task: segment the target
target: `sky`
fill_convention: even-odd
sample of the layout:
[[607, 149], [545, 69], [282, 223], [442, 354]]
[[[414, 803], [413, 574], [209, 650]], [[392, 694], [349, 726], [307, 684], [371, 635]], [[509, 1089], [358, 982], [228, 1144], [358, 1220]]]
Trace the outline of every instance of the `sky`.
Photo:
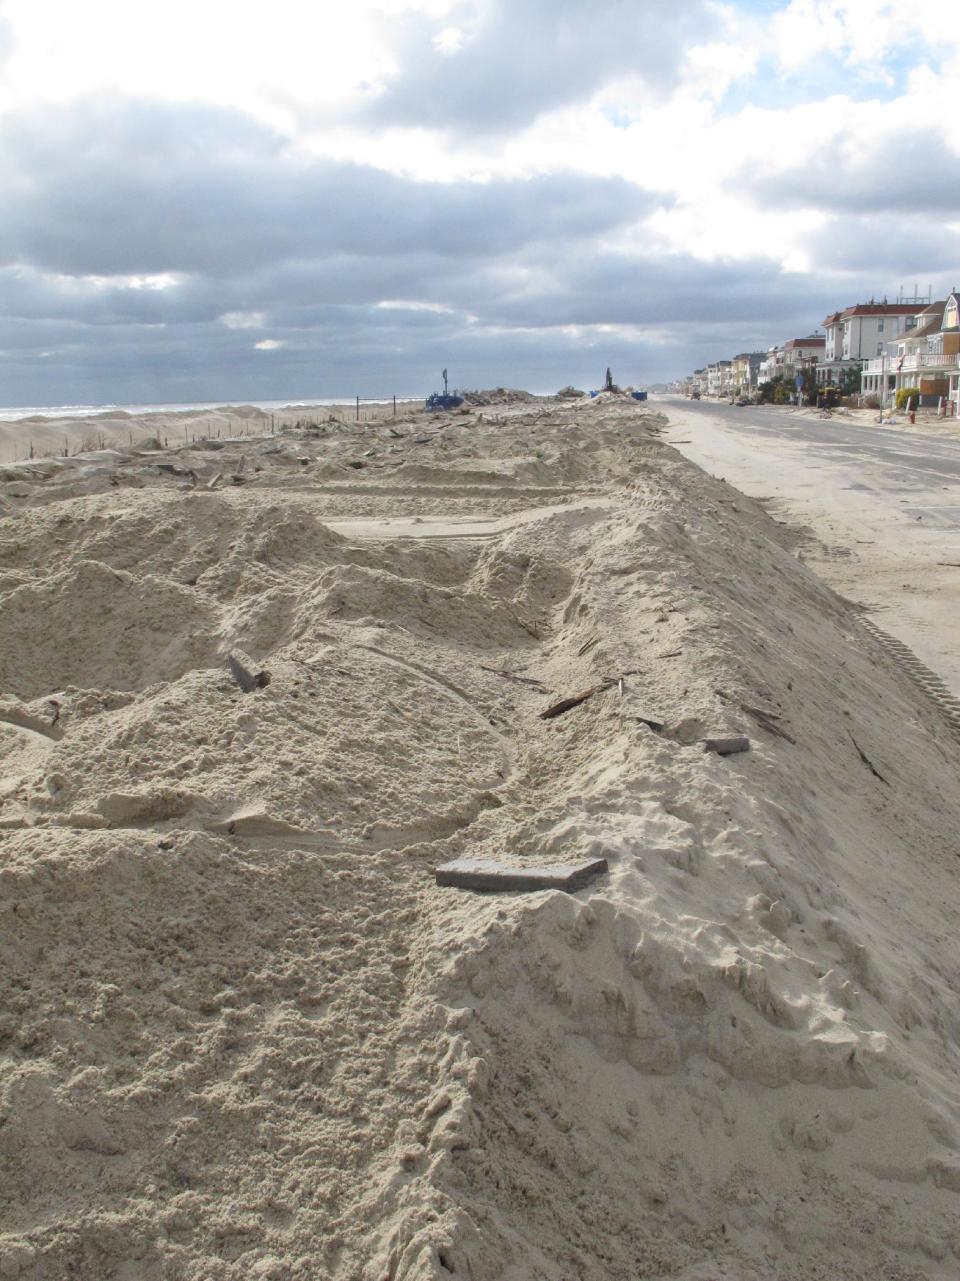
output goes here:
[[0, 0], [0, 406], [172, 402], [424, 394], [438, 387], [444, 367], [457, 387], [598, 387], [608, 366], [624, 386], [666, 382], [708, 362], [814, 332], [830, 311], [918, 286], [942, 298], [960, 279], [960, 0], [671, 0], [197, 0]]

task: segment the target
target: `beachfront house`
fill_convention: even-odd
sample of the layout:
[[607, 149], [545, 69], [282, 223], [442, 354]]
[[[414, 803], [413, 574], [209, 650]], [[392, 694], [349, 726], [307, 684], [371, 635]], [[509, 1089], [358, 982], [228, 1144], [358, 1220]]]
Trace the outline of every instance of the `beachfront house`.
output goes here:
[[960, 293], [954, 289], [946, 301], [941, 328], [942, 345], [941, 350], [948, 379], [948, 396], [952, 414], [960, 418]]
[[775, 346], [768, 349], [762, 357], [758, 367], [758, 386], [772, 379], [779, 371], [782, 360], [782, 348]]
[[791, 386], [795, 385], [796, 379], [809, 370], [814, 370], [823, 357], [825, 348], [826, 337], [814, 334], [806, 337], [790, 339], [783, 345], [781, 367], [777, 370]]
[[919, 407], [938, 407], [951, 397], [952, 373], [958, 369], [958, 348], [960, 344], [960, 326], [955, 326], [956, 306], [948, 306], [957, 296], [955, 292], [948, 300], [931, 303], [923, 308], [915, 308], [911, 321], [900, 335], [883, 345], [883, 349], [867, 362], [863, 371], [862, 388], [865, 393], [879, 396], [895, 394], [902, 387], [918, 388]]
[[730, 374], [732, 361], [728, 360], [721, 360], [707, 365], [707, 395], [715, 397], [724, 397], [730, 395]]
[[826, 317], [822, 323], [825, 333], [824, 350], [816, 371], [818, 385], [842, 385], [849, 372], [862, 369], [865, 362], [883, 354], [887, 343], [901, 335], [911, 324], [918, 309], [917, 302], [889, 304], [885, 301], [878, 303], [871, 299], [868, 303], [854, 305]]
[[765, 356], [764, 352], [740, 353], [732, 359], [730, 377], [732, 394], [739, 396], [749, 395], [757, 388], [760, 365]]

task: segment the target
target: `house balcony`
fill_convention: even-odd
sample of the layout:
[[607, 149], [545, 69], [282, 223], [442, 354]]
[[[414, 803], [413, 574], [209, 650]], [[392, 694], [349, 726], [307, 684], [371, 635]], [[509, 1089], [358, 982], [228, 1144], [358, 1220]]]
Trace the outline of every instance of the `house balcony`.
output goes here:
[[960, 354], [939, 355], [915, 353], [900, 357], [896, 356], [876, 357], [866, 362], [863, 373], [880, 375], [885, 372], [889, 374], [928, 370], [951, 370], [960, 368]]

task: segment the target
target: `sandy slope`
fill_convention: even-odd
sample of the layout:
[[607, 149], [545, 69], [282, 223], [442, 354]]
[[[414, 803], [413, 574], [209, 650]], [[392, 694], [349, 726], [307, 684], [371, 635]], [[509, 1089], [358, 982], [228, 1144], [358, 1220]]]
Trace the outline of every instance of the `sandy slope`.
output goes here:
[[[944, 1281], [960, 1271], [957, 738], [941, 710], [879, 649], [854, 612], [796, 559], [790, 532], [657, 440], [657, 415], [612, 401], [349, 430], [158, 454], [122, 451], [70, 465], [6, 471], [0, 534], [0, 909], [2, 913], [0, 1277], [135, 1281], [261, 1278], [766, 1281]], [[603, 854], [611, 874], [579, 894], [475, 896], [433, 885], [435, 864], [459, 853], [536, 863]], [[271, 673], [269, 686], [243, 695], [224, 666], [228, 651]], [[748, 733], [753, 751], [725, 759], [701, 751], [705, 735]], [[539, 719], [547, 704], [610, 678], [621, 678], [563, 717]]]

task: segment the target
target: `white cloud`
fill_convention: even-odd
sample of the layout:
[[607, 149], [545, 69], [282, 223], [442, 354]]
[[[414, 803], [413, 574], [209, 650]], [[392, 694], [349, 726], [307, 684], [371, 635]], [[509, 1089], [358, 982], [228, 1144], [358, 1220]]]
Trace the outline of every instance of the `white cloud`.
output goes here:
[[[230, 378], [248, 370], [317, 368], [317, 353], [350, 350], [376, 367], [378, 352], [428, 353], [432, 369], [437, 341], [476, 352], [494, 337], [509, 360], [513, 334], [531, 361], [565, 343], [617, 340], [665, 350], [681, 346], [703, 307], [722, 311], [738, 289], [739, 324], [756, 313], [765, 326], [780, 306], [822, 306], [821, 289], [897, 289], [890, 275], [917, 245], [916, 275], [928, 279], [923, 254], [934, 244], [930, 220], [913, 236], [919, 195], [938, 220], [952, 214], [927, 177], [948, 181], [959, 148], [960, 0], [770, 0], [762, 7], [740, 0], [447, 0], [272, 0], [167, 0], [163, 8], [107, 0], [0, 0], [0, 210], [4, 348], [60, 353], [86, 325], [96, 352], [137, 329], [128, 364], [135, 371], [147, 329], [185, 366], [221, 357]], [[660, 325], [647, 309], [674, 307], [675, 327]], [[889, 244], [872, 247], [865, 231], [881, 228]], [[249, 361], [249, 349], [280, 353], [269, 362]]]
[[239, 330], [264, 328], [265, 316], [263, 312], [257, 311], [250, 312], [236, 311], [224, 313], [219, 317], [221, 323], [229, 329]]

